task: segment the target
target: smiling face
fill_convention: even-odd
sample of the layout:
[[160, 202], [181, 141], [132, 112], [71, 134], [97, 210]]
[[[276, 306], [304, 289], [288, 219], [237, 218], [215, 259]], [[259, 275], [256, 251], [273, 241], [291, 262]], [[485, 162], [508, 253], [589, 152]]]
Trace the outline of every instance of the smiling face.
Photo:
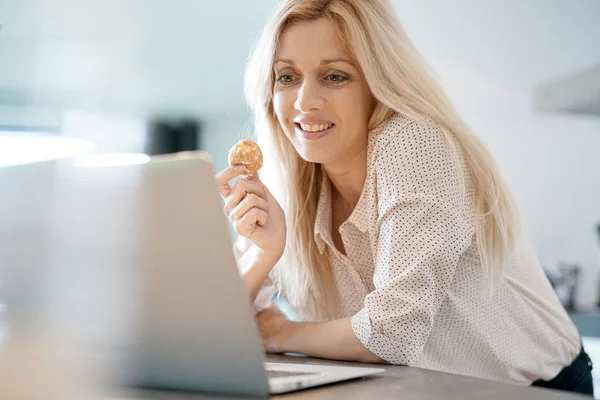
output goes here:
[[374, 104], [374, 100], [360, 68], [353, 59], [334, 25], [325, 18], [320, 20], [296, 22], [286, 28], [280, 38], [280, 44], [274, 65], [275, 80], [273, 102], [276, 115], [283, 130], [301, 157], [308, 161], [325, 164], [339, 164], [350, 163], [357, 156], [366, 151], [368, 130], [367, 126]]

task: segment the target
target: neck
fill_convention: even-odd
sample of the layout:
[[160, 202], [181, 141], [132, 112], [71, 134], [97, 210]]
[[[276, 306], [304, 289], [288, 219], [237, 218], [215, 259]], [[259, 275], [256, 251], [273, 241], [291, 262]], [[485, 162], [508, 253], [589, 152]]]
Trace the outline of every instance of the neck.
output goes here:
[[328, 164], [323, 166], [332, 185], [332, 195], [333, 199], [340, 201], [350, 210], [353, 210], [359, 200], [364, 184], [366, 178], [367, 168], [367, 149], [365, 149], [351, 159], [339, 164]]

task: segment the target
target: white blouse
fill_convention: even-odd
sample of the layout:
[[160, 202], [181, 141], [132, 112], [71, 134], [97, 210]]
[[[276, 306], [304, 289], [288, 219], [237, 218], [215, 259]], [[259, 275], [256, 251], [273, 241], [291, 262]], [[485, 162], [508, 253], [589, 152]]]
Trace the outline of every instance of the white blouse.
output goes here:
[[[333, 242], [331, 231], [331, 189], [329, 180], [323, 179], [315, 224], [315, 241], [320, 252], [327, 252], [331, 260], [341, 304], [340, 318], [352, 317], [351, 324], [355, 334], [366, 348], [387, 362], [525, 385], [537, 379], [551, 380], [578, 355], [581, 345], [577, 330], [558, 300], [527, 240], [523, 235], [492, 292], [486, 282], [476, 244], [474, 211], [470, 199], [472, 191], [467, 173], [461, 178], [457, 173], [454, 160], [457, 155], [464, 166], [462, 153], [454, 154], [439, 127], [431, 121], [413, 121], [399, 115], [381, 128], [369, 133], [367, 175], [361, 196], [350, 217], [338, 228], [347, 254], [339, 253]], [[255, 303], [256, 310], [267, 307], [275, 290], [267, 281]], [[238, 259], [245, 249], [241, 239], [233, 248]], [[468, 189], [465, 193], [462, 188], [463, 179]], [[301, 305], [291, 304], [293, 308], [300, 309]]]

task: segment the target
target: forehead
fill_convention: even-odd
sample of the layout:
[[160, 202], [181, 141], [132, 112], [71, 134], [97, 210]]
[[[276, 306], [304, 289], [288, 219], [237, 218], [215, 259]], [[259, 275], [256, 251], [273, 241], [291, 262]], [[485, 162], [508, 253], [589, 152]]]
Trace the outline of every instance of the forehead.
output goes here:
[[277, 55], [278, 58], [290, 59], [296, 62], [304, 61], [308, 62], [312, 61], [319, 62], [324, 59], [328, 59], [343, 58], [352, 59], [350, 52], [339, 33], [337, 27], [331, 22], [324, 18], [311, 21], [301, 21], [295, 22], [286, 27], [280, 37]]

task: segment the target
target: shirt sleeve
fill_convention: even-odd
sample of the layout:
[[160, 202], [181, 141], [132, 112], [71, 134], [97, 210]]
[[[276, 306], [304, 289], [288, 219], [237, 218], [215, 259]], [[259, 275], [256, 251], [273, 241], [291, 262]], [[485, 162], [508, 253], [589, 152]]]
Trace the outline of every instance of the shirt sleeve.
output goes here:
[[353, 316], [351, 325], [358, 338], [365, 347], [381, 358], [394, 364], [412, 365], [417, 361], [431, 332], [437, 312], [448, 293], [459, 259], [474, 239], [474, 223], [465, 214], [470, 207], [469, 191], [461, 189], [462, 181], [456, 162], [461, 156], [452, 150], [439, 127], [431, 123], [419, 122], [405, 127], [391, 138], [376, 161], [378, 219], [374, 234], [376, 238], [373, 253], [375, 267], [374, 282], [375, 290], [366, 296], [363, 309]]
[[[255, 313], [257, 313], [271, 306], [273, 298], [277, 290], [268, 276], [260, 289], [253, 304]], [[250, 266], [243, 265], [240, 260], [243, 255], [251, 247], [251, 242], [246, 238], [239, 236], [233, 246], [233, 251], [239, 271], [242, 276]]]

